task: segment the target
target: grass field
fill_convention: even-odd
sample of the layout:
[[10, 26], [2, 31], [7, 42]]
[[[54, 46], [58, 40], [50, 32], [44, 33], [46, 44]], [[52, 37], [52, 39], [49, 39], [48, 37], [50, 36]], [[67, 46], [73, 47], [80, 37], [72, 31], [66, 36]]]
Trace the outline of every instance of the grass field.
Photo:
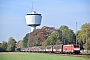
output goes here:
[[0, 60], [88, 60], [90, 59], [86, 57], [82, 57], [68, 56], [63, 56], [59, 54], [52, 54], [38, 53], [19, 53], [15, 52], [17, 53], [14, 52], [12, 53], [0, 53]]

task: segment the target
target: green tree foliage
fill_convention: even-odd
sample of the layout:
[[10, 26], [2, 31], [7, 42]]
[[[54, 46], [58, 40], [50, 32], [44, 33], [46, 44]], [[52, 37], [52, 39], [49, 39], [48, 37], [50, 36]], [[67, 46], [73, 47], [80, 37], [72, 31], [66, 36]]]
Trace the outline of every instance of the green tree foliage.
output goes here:
[[64, 25], [59, 28], [62, 33], [61, 34], [61, 39], [59, 40], [62, 40], [63, 44], [68, 44], [75, 43], [75, 35], [73, 31], [73, 30], [70, 29], [66, 26]]
[[77, 36], [78, 43], [81, 45], [81, 49], [86, 49], [86, 29], [87, 31], [87, 41], [89, 51], [90, 49], [90, 23], [85, 23], [87, 24], [83, 24], [81, 28], [82, 29], [78, 31]]
[[3, 41], [2, 42], [0, 45], [0, 51], [6, 51], [7, 46], [7, 42]]
[[14, 51], [16, 46], [16, 42], [14, 38], [12, 37], [10, 37], [8, 43], [7, 49], [5, 50], [10, 51]]
[[[28, 45], [30, 47], [35, 45], [35, 40], [34, 42], [35, 34], [34, 35], [32, 31], [29, 36]], [[37, 37], [37, 39], [38, 39], [38, 38]]]
[[27, 33], [23, 39], [23, 47], [28, 47], [28, 43], [29, 33]]
[[56, 45], [62, 44], [63, 43], [59, 40], [57, 40], [56, 43]]
[[40, 41], [39, 39], [38, 41], [34, 43], [34, 46], [41, 46]]
[[[56, 43], [59, 44], [60, 42], [59, 38], [61, 38], [59, 37], [59, 33], [57, 31], [52, 32], [50, 36], [48, 36], [48, 38], [46, 39], [46, 44], [45, 45], [55, 45]], [[58, 42], [58, 43], [57, 42]]]
[[14, 45], [13, 47], [12, 44], [9, 44], [6, 50], [10, 52], [13, 52], [15, 49]]
[[22, 48], [23, 46], [23, 40], [19, 40], [16, 45], [17, 48]]

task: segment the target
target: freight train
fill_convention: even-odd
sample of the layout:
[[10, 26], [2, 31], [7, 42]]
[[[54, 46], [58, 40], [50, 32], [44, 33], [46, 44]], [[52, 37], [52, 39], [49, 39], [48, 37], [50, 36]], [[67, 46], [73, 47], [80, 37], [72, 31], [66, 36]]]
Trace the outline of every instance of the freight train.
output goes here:
[[70, 53], [79, 54], [80, 52], [80, 45], [79, 44], [75, 45], [77, 44], [71, 44], [67, 45], [59, 44], [61, 45], [56, 45], [42, 46], [37, 46], [25, 48], [21, 48], [20, 51], [23, 52], [45, 52], [50, 53], [48, 52], [55, 53]]

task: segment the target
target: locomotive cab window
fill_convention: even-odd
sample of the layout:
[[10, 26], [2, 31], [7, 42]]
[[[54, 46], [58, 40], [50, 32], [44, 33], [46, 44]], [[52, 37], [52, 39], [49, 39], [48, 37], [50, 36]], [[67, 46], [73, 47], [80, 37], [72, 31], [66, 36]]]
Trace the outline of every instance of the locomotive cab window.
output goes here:
[[74, 45], [75, 48], [79, 48], [79, 45]]

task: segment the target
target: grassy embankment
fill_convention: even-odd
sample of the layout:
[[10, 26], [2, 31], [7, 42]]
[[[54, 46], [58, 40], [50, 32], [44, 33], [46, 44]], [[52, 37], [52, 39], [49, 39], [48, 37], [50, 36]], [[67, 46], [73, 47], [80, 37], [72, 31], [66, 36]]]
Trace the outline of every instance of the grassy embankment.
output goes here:
[[69, 56], [65, 55], [63, 56], [59, 54], [52, 54], [38, 53], [17, 53], [13, 52], [15, 53], [0, 53], [0, 60], [88, 60], [90, 59], [85, 56], [83, 57]]

